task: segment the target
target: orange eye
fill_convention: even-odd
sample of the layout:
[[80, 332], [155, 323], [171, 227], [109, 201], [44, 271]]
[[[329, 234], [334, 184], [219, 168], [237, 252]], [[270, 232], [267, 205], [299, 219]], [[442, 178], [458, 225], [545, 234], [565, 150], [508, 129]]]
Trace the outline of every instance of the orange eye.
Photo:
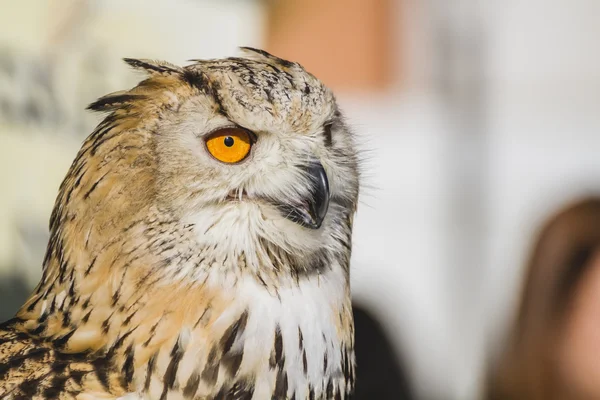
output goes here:
[[226, 128], [217, 131], [211, 134], [206, 141], [206, 146], [210, 154], [216, 159], [225, 163], [236, 163], [241, 161], [249, 154], [251, 147], [251, 138], [249, 133], [243, 129], [235, 128]]

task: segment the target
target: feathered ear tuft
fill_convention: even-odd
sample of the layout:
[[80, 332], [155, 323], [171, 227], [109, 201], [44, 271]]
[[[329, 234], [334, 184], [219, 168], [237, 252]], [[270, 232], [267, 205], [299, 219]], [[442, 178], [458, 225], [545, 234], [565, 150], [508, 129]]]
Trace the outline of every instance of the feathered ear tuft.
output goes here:
[[89, 105], [87, 108], [89, 110], [101, 112], [111, 112], [121, 108], [125, 108], [132, 104], [132, 103], [136, 101], [142, 100], [146, 97], [142, 95], [131, 94], [127, 91], [119, 91], [104, 96]]
[[299, 64], [282, 59], [271, 54], [263, 50], [250, 47], [240, 47], [240, 49], [245, 56], [250, 59], [267, 63], [276, 66], [287, 68], [291, 68]]
[[161, 75], [179, 74], [183, 72], [183, 69], [175, 65], [162, 61], [158, 61], [143, 59], [124, 58], [123, 60], [129, 65], [135, 69], [142, 70], [152, 75], [160, 74]]

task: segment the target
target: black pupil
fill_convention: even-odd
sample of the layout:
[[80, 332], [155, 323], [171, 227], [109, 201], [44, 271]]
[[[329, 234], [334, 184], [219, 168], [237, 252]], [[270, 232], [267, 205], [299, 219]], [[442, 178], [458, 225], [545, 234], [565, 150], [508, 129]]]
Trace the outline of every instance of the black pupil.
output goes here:
[[230, 147], [232, 147], [234, 144], [234, 140], [231, 136], [227, 136], [224, 140], [224, 142], [225, 146]]

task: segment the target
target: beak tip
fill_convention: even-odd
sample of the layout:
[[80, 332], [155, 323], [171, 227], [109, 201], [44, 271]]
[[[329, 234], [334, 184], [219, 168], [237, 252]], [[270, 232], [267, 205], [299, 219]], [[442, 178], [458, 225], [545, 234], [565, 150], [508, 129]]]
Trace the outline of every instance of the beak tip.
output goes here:
[[319, 229], [322, 225], [323, 220], [321, 219], [317, 220], [314, 220], [309, 222], [305, 222], [304, 225], [305, 226], [309, 228], [314, 230]]
[[330, 197], [328, 178], [322, 164], [318, 162], [314, 162], [307, 167], [306, 170], [313, 186], [310, 192], [310, 198], [307, 199], [306, 205], [302, 206], [296, 206], [286, 205], [281, 207], [286, 217], [304, 227], [316, 230], [320, 228], [326, 216], [328, 210]]

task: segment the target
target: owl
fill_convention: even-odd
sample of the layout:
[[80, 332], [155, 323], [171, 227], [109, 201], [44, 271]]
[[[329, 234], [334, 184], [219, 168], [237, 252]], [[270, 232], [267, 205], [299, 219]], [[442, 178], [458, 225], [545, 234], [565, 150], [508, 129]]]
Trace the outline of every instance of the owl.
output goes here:
[[352, 227], [359, 189], [359, 166], [355, 140], [345, 123], [332, 92], [298, 63], [287, 61], [257, 49], [243, 48], [241, 57], [196, 61], [185, 67], [147, 60], [125, 59], [128, 64], [148, 75], [135, 88], [103, 96], [88, 107], [106, 116], [83, 144], [61, 185], [50, 220], [50, 235], [40, 283], [14, 318], [0, 325], [0, 399], [232, 399], [348, 399], [353, 389], [355, 374], [354, 339], [349, 276]]

